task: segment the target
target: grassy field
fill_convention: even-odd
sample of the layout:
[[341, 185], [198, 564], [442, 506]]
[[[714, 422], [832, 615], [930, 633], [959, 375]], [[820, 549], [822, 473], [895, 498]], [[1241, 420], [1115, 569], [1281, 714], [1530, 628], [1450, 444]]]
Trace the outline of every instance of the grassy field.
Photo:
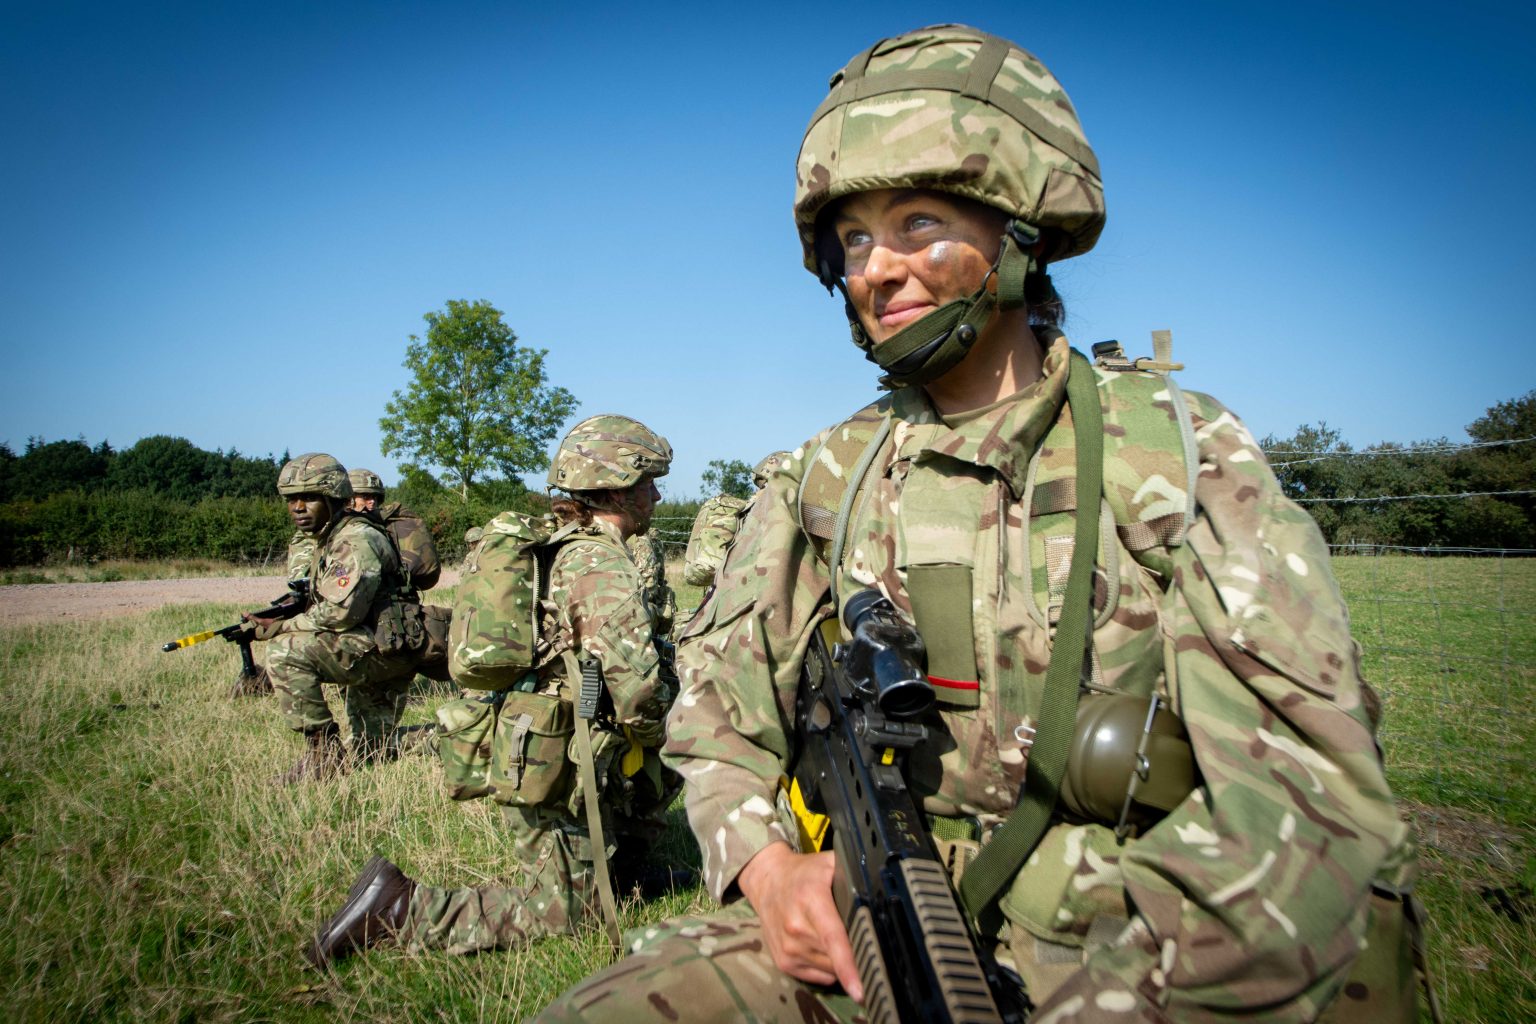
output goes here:
[[116, 559], [107, 559], [89, 563], [65, 563], [13, 568], [0, 571], [0, 585], [14, 585], [54, 583], [112, 582], [131, 580], [151, 580], [208, 577], [261, 576], [282, 573], [287, 565], [281, 562], [241, 565], [210, 559], [171, 559], [135, 561]]
[[[169, 638], [233, 619], [232, 606], [170, 606], [143, 618], [0, 629], [0, 977], [0, 1004], [8, 1021], [480, 1021], [520, 1019], [606, 960], [600, 934], [538, 944], [524, 953], [460, 958], [383, 949], [350, 960], [332, 977], [306, 970], [300, 952], [314, 925], [336, 907], [362, 861], [377, 850], [427, 881], [470, 885], [511, 879], [510, 853], [491, 805], [447, 801], [430, 762], [410, 759], [356, 773], [332, 785], [278, 788], [268, 781], [300, 752], [269, 699], [233, 703], [225, 696], [238, 664], [232, 648], [217, 642], [166, 655], [157, 648]], [[1384, 737], [1395, 785], [1409, 798], [1424, 838], [1426, 875], [1422, 890], [1436, 923], [1432, 952], [1453, 1022], [1530, 1020], [1536, 999], [1530, 950], [1536, 947], [1536, 910], [1530, 898], [1536, 842], [1528, 780], [1536, 715], [1532, 689], [1536, 562], [1352, 558], [1339, 566], [1372, 677], [1389, 693], [1389, 728]], [[704, 905], [697, 892], [623, 908], [627, 927]], [[680, 815], [669, 838], [680, 855], [695, 856]], [[441, 689], [410, 707], [408, 721], [428, 721]], [[1433, 580], [1434, 603], [1424, 606], [1425, 579]], [[691, 608], [698, 594], [685, 590], [678, 603]]]

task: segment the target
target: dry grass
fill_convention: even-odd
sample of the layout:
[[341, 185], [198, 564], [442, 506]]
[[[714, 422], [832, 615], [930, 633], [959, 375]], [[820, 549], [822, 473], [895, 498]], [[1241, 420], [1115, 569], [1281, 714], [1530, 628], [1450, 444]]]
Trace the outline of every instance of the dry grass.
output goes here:
[[[375, 850], [393, 857], [414, 875], [439, 883], [477, 884], [511, 879], [510, 849], [491, 806], [447, 801], [432, 763], [411, 759], [359, 772], [330, 785], [279, 789], [267, 781], [300, 751], [269, 700], [232, 703], [225, 695], [238, 665], [232, 649], [220, 642], [162, 655], [159, 643], [210, 623], [231, 621], [233, 606], [171, 606], [146, 616], [69, 626], [22, 626], [0, 630], [0, 1004], [13, 1021], [480, 1021], [521, 1019], [606, 960], [600, 934], [539, 943], [524, 953], [463, 958], [382, 949], [351, 960], [329, 977], [305, 969], [300, 952], [316, 922], [336, 907], [358, 867]], [[1433, 566], [1439, 626], [1426, 628], [1420, 561], [1345, 563], [1340, 568], [1374, 677], [1390, 694], [1388, 745], [1394, 784], [1408, 794], [1425, 852], [1424, 896], [1436, 923], [1431, 956], [1446, 989], [1450, 1021], [1494, 1022], [1532, 1019], [1536, 1004], [1530, 949], [1536, 948], [1536, 911], [1531, 902], [1536, 846], [1526, 789], [1533, 717], [1530, 678], [1536, 564]], [[700, 897], [691, 893], [624, 909], [630, 927], [684, 911]], [[1504, 625], [1490, 635], [1480, 628], [1487, 614], [1455, 611], [1502, 593]], [[1483, 675], [1442, 669], [1483, 663], [1492, 650], [1499, 663]], [[428, 721], [436, 694], [409, 708], [407, 721]], [[668, 840], [683, 852], [691, 843], [678, 819]], [[1449, 717], [1480, 716], [1475, 729], [1443, 721]], [[678, 604], [692, 608], [699, 595], [684, 588]]]

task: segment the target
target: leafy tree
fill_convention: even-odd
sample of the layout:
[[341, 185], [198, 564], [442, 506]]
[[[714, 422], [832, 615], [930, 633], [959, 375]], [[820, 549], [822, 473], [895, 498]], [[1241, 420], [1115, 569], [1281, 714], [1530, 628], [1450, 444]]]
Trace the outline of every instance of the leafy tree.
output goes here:
[[93, 449], [83, 440], [44, 442], [39, 436], [28, 439], [24, 453], [9, 466], [7, 488], [10, 497], [39, 500], [50, 495], [72, 490], [95, 491], [102, 486], [114, 457], [110, 448], [105, 442]]
[[728, 460], [716, 459], [710, 461], [702, 476], [702, 481], [706, 494], [725, 494], [744, 499], [749, 498], [755, 490], [751, 465], [736, 459]]
[[216, 467], [210, 454], [184, 438], [164, 435], [154, 435], [143, 439], [119, 453], [112, 467], [109, 479], [110, 488], [120, 491], [140, 490], [190, 502], [206, 495], [210, 478]]
[[385, 437], [380, 447], [385, 456], [404, 455], [420, 465], [411, 468], [438, 467], [445, 471], [442, 481], [457, 487], [462, 502], [469, 502], [471, 485], [494, 470], [507, 477], [548, 466], [547, 450], [559, 425], [578, 404], [566, 388], [548, 385], [543, 362], [548, 350], [518, 347], [515, 333], [502, 322], [502, 313], [484, 301], [449, 300], [445, 311], [424, 314], [428, 328], [425, 341], [412, 334], [403, 365], [413, 374], [406, 392], [395, 392], [378, 424]]

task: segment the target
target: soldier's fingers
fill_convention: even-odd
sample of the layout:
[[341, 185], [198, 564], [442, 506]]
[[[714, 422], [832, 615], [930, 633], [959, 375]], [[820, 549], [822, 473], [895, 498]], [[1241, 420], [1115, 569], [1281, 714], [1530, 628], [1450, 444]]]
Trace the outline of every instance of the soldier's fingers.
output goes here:
[[820, 940], [821, 951], [831, 967], [837, 981], [854, 1001], [861, 1002], [863, 995], [862, 986], [850, 942], [841, 916], [829, 894], [824, 901], [818, 901], [813, 909]]

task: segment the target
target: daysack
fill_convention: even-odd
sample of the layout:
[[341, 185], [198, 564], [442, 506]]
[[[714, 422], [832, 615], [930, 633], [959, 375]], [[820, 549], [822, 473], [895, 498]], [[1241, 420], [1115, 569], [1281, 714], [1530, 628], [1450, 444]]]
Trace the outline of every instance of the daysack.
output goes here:
[[685, 554], [684, 579], [690, 585], [707, 586], [713, 582], [716, 572], [724, 562], [726, 551], [736, 533], [749, 502], [729, 495], [722, 494], [711, 498], [703, 503], [692, 526]]
[[514, 511], [504, 511], [485, 525], [482, 536], [470, 551], [455, 597], [449, 634], [449, 668], [454, 681], [465, 688], [481, 690], [510, 690], [548, 656], [552, 639], [541, 632], [541, 603], [547, 591], [547, 576], [556, 548], [581, 526], [578, 522], [559, 527], [553, 517], [536, 518]]
[[370, 515], [392, 536], [400, 556], [402, 569], [414, 587], [420, 591], [430, 590], [439, 580], [441, 565], [430, 531], [418, 515], [398, 503], [391, 503], [375, 509]]

